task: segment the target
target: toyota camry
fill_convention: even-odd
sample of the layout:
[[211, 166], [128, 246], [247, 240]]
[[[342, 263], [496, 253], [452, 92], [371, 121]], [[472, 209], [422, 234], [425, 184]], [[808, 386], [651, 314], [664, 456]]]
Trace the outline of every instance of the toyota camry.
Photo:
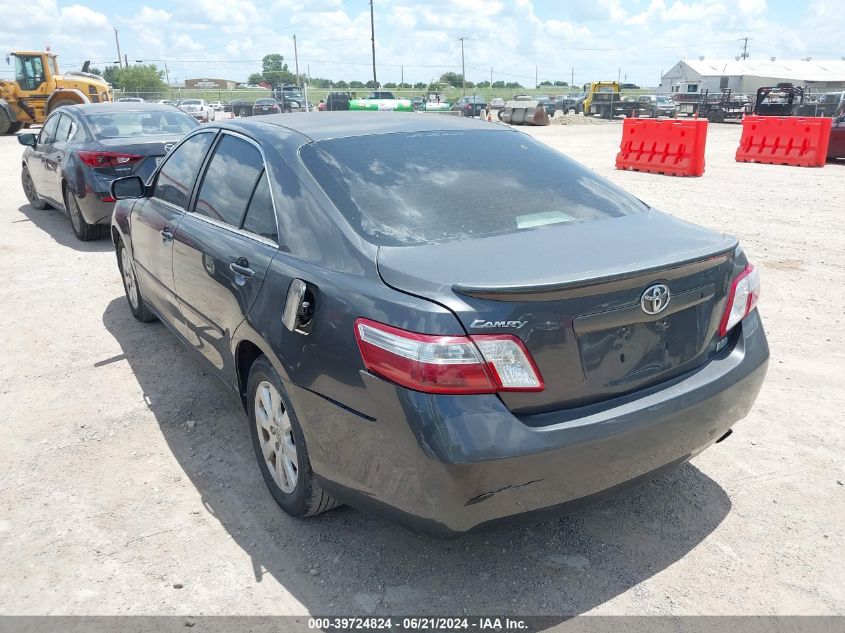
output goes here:
[[769, 353], [758, 310], [759, 274], [733, 236], [692, 225], [655, 209], [549, 147], [507, 126], [459, 118], [393, 113], [341, 113], [278, 115], [201, 126], [176, 145], [149, 181], [131, 176], [114, 181], [112, 235], [131, 313], [142, 322], [158, 318], [243, 401], [260, 473], [278, 504], [294, 517], [314, 516], [343, 502], [429, 533], [453, 535], [519, 515], [526, 519], [598, 499], [674, 467], [728, 436], [732, 426], [749, 412], [764, 379]]

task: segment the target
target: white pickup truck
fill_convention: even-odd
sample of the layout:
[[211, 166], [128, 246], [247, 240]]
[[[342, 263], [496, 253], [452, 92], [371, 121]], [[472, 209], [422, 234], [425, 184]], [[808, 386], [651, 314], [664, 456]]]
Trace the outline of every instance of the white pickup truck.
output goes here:
[[214, 120], [214, 109], [204, 99], [185, 99], [180, 102], [178, 107], [185, 112], [189, 114], [201, 122], [210, 122]]

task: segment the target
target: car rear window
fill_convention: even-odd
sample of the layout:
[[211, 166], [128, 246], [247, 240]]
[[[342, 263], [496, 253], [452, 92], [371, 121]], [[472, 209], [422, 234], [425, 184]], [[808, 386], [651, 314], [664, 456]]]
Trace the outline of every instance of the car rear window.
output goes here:
[[185, 134], [198, 126], [197, 121], [185, 113], [168, 108], [160, 111], [150, 110], [131, 112], [119, 112], [88, 114], [84, 117], [96, 139], [105, 138], [131, 137], [146, 135]]
[[647, 205], [567, 157], [521, 133], [503, 130], [443, 131], [373, 135], [320, 141], [302, 147], [302, 160], [346, 220], [363, 237], [374, 244], [395, 246], [423, 244], [474, 238], [526, 230], [538, 230], [549, 225], [593, 221], [646, 211]]

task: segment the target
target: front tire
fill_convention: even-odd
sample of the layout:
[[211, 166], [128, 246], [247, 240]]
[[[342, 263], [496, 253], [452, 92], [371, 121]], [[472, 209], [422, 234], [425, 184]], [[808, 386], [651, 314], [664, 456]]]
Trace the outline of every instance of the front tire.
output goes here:
[[46, 209], [48, 205], [45, 201], [38, 196], [36, 189], [27, 165], [23, 165], [22, 169], [21, 178], [23, 189], [29, 203], [34, 209], [41, 210]]
[[147, 307], [143, 300], [137, 280], [131, 258], [122, 240], [118, 240], [116, 247], [116, 254], [127, 300], [129, 304], [130, 310], [134, 318], [142, 322], [149, 322], [155, 320], [155, 316]]
[[341, 505], [321, 489], [313, 475], [304, 436], [295, 414], [278, 375], [266, 356], [260, 356], [251, 367], [248, 380], [246, 394], [251, 435], [256, 456], [262, 476], [273, 498], [284, 511], [294, 517], [304, 517], [313, 516]]
[[84, 218], [75, 195], [69, 187], [66, 187], [64, 194], [65, 207], [72, 224], [73, 231], [77, 238], [82, 241], [91, 241], [99, 238], [101, 234], [101, 226], [94, 224], [89, 224]]

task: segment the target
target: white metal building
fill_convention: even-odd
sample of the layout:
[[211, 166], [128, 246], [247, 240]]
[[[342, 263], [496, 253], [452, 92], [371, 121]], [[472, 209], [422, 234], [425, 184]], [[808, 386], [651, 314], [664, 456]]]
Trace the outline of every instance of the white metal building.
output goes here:
[[777, 60], [773, 58], [765, 60], [701, 59], [682, 60], [662, 76], [659, 92], [700, 92], [706, 89], [713, 92], [728, 88], [736, 93], [753, 94], [759, 87], [787, 83], [808, 88], [813, 92], [837, 91], [845, 89], [845, 59], [835, 60]]

